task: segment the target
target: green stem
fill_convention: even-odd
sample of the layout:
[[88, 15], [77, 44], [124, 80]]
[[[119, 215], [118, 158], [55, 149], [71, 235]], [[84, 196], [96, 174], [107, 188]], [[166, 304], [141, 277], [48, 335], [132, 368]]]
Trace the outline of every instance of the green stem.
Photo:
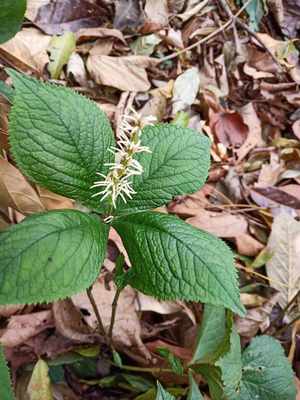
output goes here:
[[122, 289], [118, 288], [117, 289], [113, 300], [112, 307], [112, 311], [110, 324], [108, 336], [109, 343], [111, 346], [113, 339], [112, 340], [113, 335], [113, 329], [115, 321], [117, 308], [119, 298]]
[[92, 293], [92, 286], [86, 290], [87, 294], [87, 295], [92, 306], [94, 313], [95, 313], [98, 324], [98, 330], [100, 335], [104, 337], [105, 342], [108, 344], [109, 342], [104, 326], [96, 303]]

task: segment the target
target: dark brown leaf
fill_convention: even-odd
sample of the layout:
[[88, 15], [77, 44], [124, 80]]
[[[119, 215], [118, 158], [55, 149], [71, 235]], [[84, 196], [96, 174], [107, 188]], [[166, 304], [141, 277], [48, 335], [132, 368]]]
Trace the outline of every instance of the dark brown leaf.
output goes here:
[[273, 205], [271, 203], [279, 204], [295, 209], [300, 209], [300, 200], [292, 195], [289, 194], [275, 187], [268, 187], [266, 188], [255, 188], [251, 191], [251, 195], [255, 202], [263, 207], [269, 207]]

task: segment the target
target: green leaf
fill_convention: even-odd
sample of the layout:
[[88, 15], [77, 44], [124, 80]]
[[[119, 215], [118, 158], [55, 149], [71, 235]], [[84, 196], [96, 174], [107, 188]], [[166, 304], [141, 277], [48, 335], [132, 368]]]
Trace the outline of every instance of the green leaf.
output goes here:
[[231, 252], [224, 242], [208, 233], [197, 229], [176, 217], [154, 212], [143, 212], [115, 219], [113, 225], [121, 236], [133, 267], [128, 272], [128, 283], [135, 288], [146, 294], [165, 300], [181, 299], [191, 301], [199, 301], [216, 305], [222, 305], [241, 315], [245, 314], [244, 309], [240, 302], [236, 270], [233, 263], [233, 257]]
[[216, 362], [216, 366], [220, 367], [221, 370], [222, 380], [224, 384], [224, 390], [225, 394], [229, 399], [234, 398], [240, 389], [239, 387], [242, 376], [242, 365], [241, 350], [240, 339], [238, 333], [233, 325], [230, 337], [230, 350], [222, 357]]
[[256, 399], [263, 400], [295, 400], [296, 392], [292, 368], [288, 360], [285, 356], [284, 351], [278, 341], [268, 336], [261, 336], [254, 338], [248, 348], [243, 352], [242, 359], [243, 363], [242, 370], [242, 380], [240, 384], [240, 394], [233, 396], [229, 400], [252, 400]]
[[67, 297], [84, 290], [92, 284], [98, 275], [105, 254], [108, 231], [108, 227], [92, 217], [77, 210], [59, 210], [38, 214], [28, 217], [22, 222], [0, 233], [0, 252], [1, 256], [0, 275], [0, 304], [15, 304], [47, 302]]
[[196, 382], [195, 381], [191, 372], [190, 370], [189, 372], [189, 390], [187, 398], [187, 400], [203, 400], [203, 397]]
[[98, 178], [96, 172], [107, 173], [109, 167], [103, 165], [113, 161], [113, 155], [107, 150], [114, 142], [113, 134], [108, 119], [95, 103], [69, 89], [53, 85], [43, 83], [9, 69], [9, 74], [12, 78], [16, 91], [14, 102], [10, 115], [9, 134], [10, 142], [13, 155], [19, 167], [29, 178], [54, 192], [79, 200], [88, 205], [97, 208], [100, 199], [92, 199], [90, 195], [97, 193], [97, 189], [89, 189]]
[[36, 363], [27, 389], [30, 400], [53, 400], [51, 385], [49, 375], [49, 369], [47, 363], [41, 359]]
[[50, 74], [52, 79], [58, 79], [64, 65], [67, 64], [71, 55], [76, 49], [76, 38], [74, 32], [66, 32], [61, 36], [54, 36], [51, 40], [49, 44], [50, 60], [48, 67]]
[[165, 348], [157, 348], [156, 350], [161, 356], [167, 360], [173, 372], [179, 375], [183, 375], [184, 369], [181, 360], [172, 353], [169, 349]]
[[2, 346], [0, 344], [0, 383], [1, 381], [0, 390], [0, 396], [1, 400], [14, 400], [15, 398], [12, 389], [11, 385], [9, 369], [8, 369]]
[[175, 397], [173, 396], [163, 388], [163, 387], [158, 381], [157, 383], [157, 390], [156, 399], [154, 400], [175, 400]]
[[124, 214], [135, 211], [153, 209], [167, 203], [175, 196], [197, 191], [204, 183], [207, 177], [210, 161], [210, 142], [208, 138], [202, 134], [193, 130], [170, 124], [162, 124], [164, 125], [148, 126], [145, 127], [141, 136], [141, 142], [143, 146], [148, 146], [152, 153], [138, 153], [135, 158], [140, 162], [144, 169], [143, 175], [137, 175], [133, 177], [133, 187], [136, 192], [134, 196], [125, 203], [120, 200], [117, 205], [117, 210], [119, 214]]
[[1, 0], [0, 13], [0, 44], [4, 43], [13, 37], [20, 29], [24, 16], [26, 9], [26, 0]]
[[230, 336], [232, 323], [228, 323], [228, 320], [224, 306], [214, 306], [210, 304], [205, 304], [204, 312], [197, 338], [195, 351], [190, 364], [203, 363], [214, 363], [224, 351], [224, 345], [226, 348], [226, 339], [229, 333]]

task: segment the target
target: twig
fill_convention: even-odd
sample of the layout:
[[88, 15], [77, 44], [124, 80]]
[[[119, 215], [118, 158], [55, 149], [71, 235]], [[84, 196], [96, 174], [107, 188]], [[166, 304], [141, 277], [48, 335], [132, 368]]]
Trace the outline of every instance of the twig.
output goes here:
[[92, 293], [92, 286], [86, 290], [87, 294], [88, 297], [93, 309], [94, 313], [95, 313], [98, 324], [98, 330], [100, 335], [104, 337], [106, 343], [108, 344], [109, 342], [101, 317], [96, 303]]
[[227, 2], [227, 0], [219, 0], [220, 3], [227, 15], [232, 21], [233, 22], [233, 26], [237, 25], [238, 26], [242, 29], [244, 30], [257, 41], [270, 56], [274, 62], [277, 64], [282, 72], [282, 66], [271, 51], [265, 45], [263, 42], [256, 33], [249, 28], [247, 24], [245, 24], [242, 20], [238, 18], [237, 13], [235, 16], [233, 13]]
[[189, 46], [177, 52], [162, 58], [157, 63], [161, 63], [177, 57], [182, 54], [202, 44], [203, 44], [211, 39], [221, 33], [229, 27], [231, 26], [234, 21], [245, 9], [253, 0], [248, 0], [242, 7], [234, 16], [233, 14], [233, 18], [228, 21], [217, 29], [209, 34], [209, 35], [203, 38]]
[[110, 324], [108, 336], [109, 344], [111, 345], [112, 343], [113, 329], [115, 321], [116, 314], [119, 297], [122, 289], [118, 288], [117, 289], [113, 300], [112, 307], [112, 311]]
[[295, 318], [286, 325], [285, 325], [280, 329], [276, 332], [276, 334], [277, 336], [282, 333], [284, 332], [291, 326], [296, 322], [299, 320], [300, 320], [300, 314], [298, 314]]

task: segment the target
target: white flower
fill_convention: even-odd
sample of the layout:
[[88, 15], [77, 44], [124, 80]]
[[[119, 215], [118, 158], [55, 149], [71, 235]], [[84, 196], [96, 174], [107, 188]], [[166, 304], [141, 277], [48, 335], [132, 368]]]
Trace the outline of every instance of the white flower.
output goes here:
[[[118, 147], [109, 149], [115, 156], [115, 162], [104, 165], [109, 167], [109, 171], [106, 176], [98, 172], [97, 175], [101, 177], [103, 180], [96, 181], [91, 188], [99, 187], [103, 190], [92, 195], [92, 197], [101, 196], [100, 201], [110, 198], [113, 207], [116, 208], [116, 203], [119, 196], [126, 204], [126, 198], [131, 198], [136, 193], [132, 187], [132, 182], [130, 178], [135, 175], [141, 175], [143, 172], [143, 166], [133, 157], [137, 153], [146, 152], [151, 153], [149, 148], [141, 145], [141, 138], [142, 128], [146, 125], [155, 123], [156, 118], [152, 117], [147, 117], [143, 119], [133, 108], [130, 108], [129, 112], [124, 115], [121, 125], [120, 133], [120, 137], [118, 141]], [[106, 218], [105, 222], [110, 222], [112, 218], [111, 216]]]

